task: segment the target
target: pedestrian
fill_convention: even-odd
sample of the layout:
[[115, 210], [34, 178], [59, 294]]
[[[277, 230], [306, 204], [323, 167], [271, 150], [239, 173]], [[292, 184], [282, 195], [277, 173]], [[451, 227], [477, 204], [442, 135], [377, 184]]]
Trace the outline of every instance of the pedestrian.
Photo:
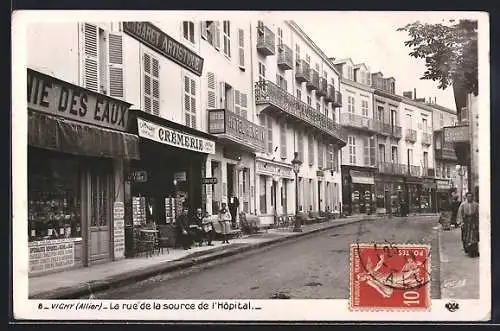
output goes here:
[[186, 202], [184, 202], [183, 205], [183, 210], [181, 214], [179, 215], [177, 219], [178, 237], [182, 246], [185, 250], [187, 250], [191, 248], [191, 239], [188, 229], [189, 231], [189, 208]]
[[202, 246], [204, 240], [203, 221], [203, 213], [201, 208], [197, 208], [196, 212], [194, 216], [190, 225], [190, 230], [192, 238], [195, 243], [198, 243], [198, 246]]
[[452, 192], [451, 197], [451, 204], [450, 202], [451, 210], [451, 226], [456, 228], [457, 226], [457, 216], [458, 210], [460, 206], [461, 202], [459, 199], [459, 196], [455, 188]]
[[235, 228], [237, 227], [237, 212], [239, 205], [239, 200], [236, 196], [232, 195], [230, 199], [228, 205], [230, 214], [232, 219], [231, 218], [232, 227]]
[[208, 247], [209, 246], [213, 246], [212, 241], [214, 237], [215, 232], [213, 223], [209, 217], [209, 216], [208, 212], [205, 212], [204, 219], [203, 217], [202, 224], [204, 234], [204, 238], [207, 242]]
[[231, 222], [232, 217], [226, 205], [226, 203], [222, 203], [222, 205], [219, 214], [219, 222], [221, 226], [221, 230], [223, 238], [223, 242], [221, 243], [227, 243], [229, 244], [228, 238], [228, 234], [230, 230]]
[[461, 237], [464, 251], [471, 257], [475, 257], [479, 256], [479, 250], [478, 246], [479, 240], [479, 207], [478, 203], [473, 200], [473, 195], [471, 192], [467, 192], [466, 197], [466, 201], [462, 202], [458, 209], [457, 216], [457, 221], [461, 224], [462, 228], [462, 235]]

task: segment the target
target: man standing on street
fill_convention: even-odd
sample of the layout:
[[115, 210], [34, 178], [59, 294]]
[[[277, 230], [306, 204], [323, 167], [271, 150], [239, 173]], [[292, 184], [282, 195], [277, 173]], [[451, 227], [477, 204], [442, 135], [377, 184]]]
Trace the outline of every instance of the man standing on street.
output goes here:
[[462, 224], [462, 240], [464, 251], [471, 257], [479, 257], [479, 250], [478, 246], [479, 238], [479, 206], [477, 202], [473, 201], [473, 195], [471, 192], [467, 192], [466, 197], [466, 201], [462, 202], [458, 210], [457, 217], [458, 221]]
[[239, 205], [239, 201], [237, 197], [233, 195], [230, 199], [228, 205], [232, 220], [232, 228], [236, 228], [237, 226], [237, 212]]

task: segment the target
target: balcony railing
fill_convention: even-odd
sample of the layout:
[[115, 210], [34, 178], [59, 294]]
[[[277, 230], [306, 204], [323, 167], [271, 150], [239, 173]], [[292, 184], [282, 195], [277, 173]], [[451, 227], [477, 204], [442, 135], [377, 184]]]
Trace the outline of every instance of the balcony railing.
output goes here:
[[391, 136], [395, 138], [400, 139], [402, 138], [402, 128], [399, 126], [394, 125], [394, 126], [389, 123], [381, 123], [379, 133], [383, 135]]
[[275, 35], [271, 29], [259, 22], [258, 30], [257, 45], [257, 51], [261, 53], [262, 55], [267, 56], [275, 54]]
[[431, 168], [429, 168], [423, 167], [422, 170], [422, 176], [427, 177], [435, 177], [435, 169]]
[[285, 70], [289, 70], [293, 69], [293, 54], [291, 48], [284, 44], [282, 44], [278, 46], [279, 53], [278, 56], [278, 60], [277, 64], [280, 69]]
[[342, 107], [342, 93], [339, 91], [335, 91], [335, 97], [334, 104], [333, 102], [334, 107]]
[[269, 104], [288, 114], [295, 118], [304, 122], [328, 135], [336, 138], [345, 144], [347, 140], [347, 136], [343, 128], [325, 115], [317, 111], [305, 103], [297, 99], [291, 94], [282, 89], [275, 84], [269, 81], [260, 81], [255, 83], [255, 96], [257, 105], [262, 105]]
[[333, 85], [329, 84], [327, 86], [327, 92], [325, 97], [325, 101], [330, 102], [334, 102], [335, 100], [335, 90]]
[[378, 132], [380, 129], [380, 122], [376, 120], [355, 114], [347, 113], [340, 113], [340, 122], [342, 126], [360, 129], [372, 132]]
[[327, 81], [325, 78], [321, 77], [319, 79], [319, 87], [317, 91], [316, 89], [316, 94], [319, 96], [326, 96], [327, 94]]
[[432, 134], [424, 132], [423, 131], [422, 138], [422, 144], [425, 145], [430, 146], [432, 143]]
[[310, 74], [309, 63], [304, 60], [299, 60], [297, 64], [296, 65], [296, 69], [295, 76], [296, 80], [300, 83], [305, 82], [307, 82], [311, 80]]
[[381, 173], [395, 175], [403, 175], [407, 174], [408, 170], [407, 171], [407, 166], [403, 164], [386, 162], [379, 162], [378, 165], [378, 171]]
[[407, 129], [406, 132], [405, 136], [405, 140], [411, 142], [416, 142], [417, 138], [417, 134], [416, 130], [411, 129]]
[[306, 87], [310, 90], [318, 90], [319, 88], [319, 73], [315, 70], [314, 69], [310, 69], [310, 74], [311, 80], [307, 82], [306, 83]]
[[420, 166], [409, 165], [407, 169], [408, 175], [416, 177], [420, 177], [421, 175], [421, 171]]

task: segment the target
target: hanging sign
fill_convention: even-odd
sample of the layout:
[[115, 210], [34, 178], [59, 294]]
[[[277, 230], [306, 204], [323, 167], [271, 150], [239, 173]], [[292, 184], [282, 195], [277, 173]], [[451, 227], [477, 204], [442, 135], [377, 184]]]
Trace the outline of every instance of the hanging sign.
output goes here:
[[212, 185], [217, 184], [217, 178], [213, 177], [205, 177], [207, 178], [202, 178], [202, 184], [208, 185]]
[[119, 259], [124, 257], [125, 247], [124, 219], [124, 203], [120, 201], [115, 201], [113, 208], [113, 235], [114, 241], [113, 239], [114, 249], [114, 258]]

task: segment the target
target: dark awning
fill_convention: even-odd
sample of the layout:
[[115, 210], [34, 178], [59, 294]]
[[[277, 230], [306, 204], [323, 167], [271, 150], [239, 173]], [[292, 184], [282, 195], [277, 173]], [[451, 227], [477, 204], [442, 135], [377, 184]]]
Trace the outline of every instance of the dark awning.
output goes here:
[[28, 110], [28, 144], [32, 146], [59, 151], [72, 154], [102, 157], [132, 159], [139, 159], [139, 138], [135, 135], [98, 127], [77, 122], [54, 116], [44, 114], [34, 111]]

